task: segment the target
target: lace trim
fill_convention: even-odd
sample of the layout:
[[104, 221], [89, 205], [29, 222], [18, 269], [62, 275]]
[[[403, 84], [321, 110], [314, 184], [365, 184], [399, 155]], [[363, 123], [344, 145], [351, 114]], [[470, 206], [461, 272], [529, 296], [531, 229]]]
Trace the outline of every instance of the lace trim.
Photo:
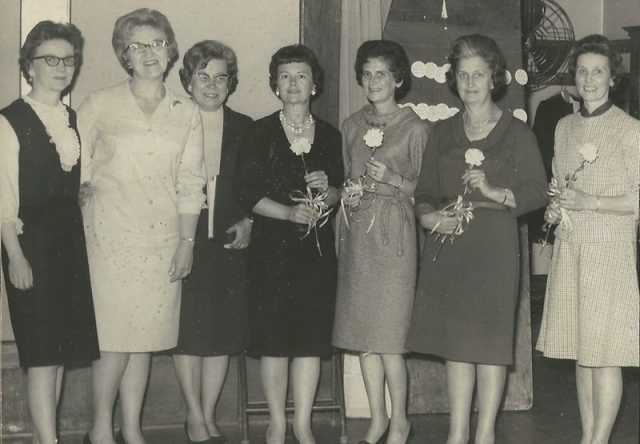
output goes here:
[[80, 143], [76, 131], [69, 124], [69, 114], [67, 108], [60, 102], [53, 106], [48, 105], [38, 102], [27, 96], [23, 98], [34, 110], [42, 122], [50, 138], [50, 141], [54, 144], [60, 159], [61, 168], [68, 173], [77, 163], [80, 156]]

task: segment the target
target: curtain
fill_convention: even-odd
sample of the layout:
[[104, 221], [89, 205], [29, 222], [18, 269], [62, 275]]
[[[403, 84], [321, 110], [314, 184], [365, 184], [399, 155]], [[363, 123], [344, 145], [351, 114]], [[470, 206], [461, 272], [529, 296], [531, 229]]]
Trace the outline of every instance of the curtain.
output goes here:
[[358, 47], [366, 40], [381, 39], [383, 30], [391, 7], [392, 0], [342, 0], [341, 11], [340, 64], [339, 91], [339, 122], [343, 123], [344, 119], [362, 107], [366, 102], [366, 97], [355, 78], [354, 65]]

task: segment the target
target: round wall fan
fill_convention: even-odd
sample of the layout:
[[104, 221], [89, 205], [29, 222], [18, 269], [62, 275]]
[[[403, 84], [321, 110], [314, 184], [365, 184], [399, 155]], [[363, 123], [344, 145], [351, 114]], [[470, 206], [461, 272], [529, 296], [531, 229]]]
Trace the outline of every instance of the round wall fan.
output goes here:
[[522, 0], [521, 5], [523, 44], [525, 52], [527, 69], [529, 77], [529, 86], [531, 90], [537, 90], [549, 84], [563, 71], [574, 40], [573, 26], [566, 12], [554, 0]]

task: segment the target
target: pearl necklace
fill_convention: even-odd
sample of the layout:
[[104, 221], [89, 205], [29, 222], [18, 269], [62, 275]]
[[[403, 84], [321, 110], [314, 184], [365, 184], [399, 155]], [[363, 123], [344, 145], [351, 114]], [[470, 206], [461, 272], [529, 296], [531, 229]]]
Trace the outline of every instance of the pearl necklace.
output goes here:
[[296, 135], [301, 135], [305, 130], [309, 128], [315, 123], [312, 115], [310, 113], [302, 124], [296, 124], [288, 120], [283, 110], [281, 110], [279, 114], [280, 121], [282, 125], [288, 128]]

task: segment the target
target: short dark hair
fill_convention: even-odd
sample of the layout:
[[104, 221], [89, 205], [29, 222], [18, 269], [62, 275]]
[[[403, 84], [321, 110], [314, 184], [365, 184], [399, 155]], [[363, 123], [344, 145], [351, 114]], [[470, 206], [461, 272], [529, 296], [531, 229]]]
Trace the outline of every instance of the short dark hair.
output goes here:
[[190, 48], [183, 56], [183, 66], [179, 71], [180, 80], [185, 90], [189, 93], [189, 88], [193, 75], [197, 70], [205, 68], [208, 63], [213, 59], [226, 61], [227, 73], [229, 77], [228, 90], [228, 95], [230, 95], [236, 90], [238, 83], [238, 70], [237, 57], [233, 49], [220, 41], [210, 40], [205, 40], [197, 43]]
[[20, 50], [19, 59], [19, 63], [20, 69], [26, 81], [32, 85], [32, 79], [29, 72], [35, 52], [40, 45], [47, 41], [57, 39], [65, 40], [72, 45], [76, 62], [76, 74], [82, 62], [82, 53], [84, 44], [84, 40], [80, 31], [75, 25], [68, 23], [58, 23], [48, 20], [38, 22], [28, 34]]
[[180, 55], [174, 32], [169, 21], [165, 15], [155, 9], [141, 8], [133, 11], [118, 18], [115, 22], [112, 37], [112, 46], [118, 60], [130, 76], [132, 72], [127, 56], [126, 51], [130, 36], [135, 28], [143, 26], [148, 26], [156, 29], [162, 31], [165, 35], [169, 45], [168, 48], [169, 62], [167, 68], [167, 73]]
[[506, 91], [507, 82], [506, 77], [506, 61], [504, 56], [494, 39], [482, 34], [472, 34], [459, 37], [455, 41], [448, 57], [450, 68], [446, 74], [448, 86], [455, 95], [459, 96], [457, 88], [457, 81], [456, 76], [460, 60], [467, 57], [478, 56], [482, 58], [488, 65], [492, 73], [492, 78], [494, 87], [491, 91], [491, 97], [495, 101], [501, 98]]
[[576, 42], [569, 57], [568, 67], [571, 77], [575, 80], [577, 61], [580, 56], [588, 53], [601, 55], [608, 58], [609, 66], [612, 80], [614, 81], [614, 85], [612, 89], [616, 89], [620, 84], [623, 79], [622, 75], [624, 71], [623, 61], [621, 56], [615, 49], [608, 38], [599, 34], [591, 34]]
[[294, 63], [306, 63], [311, 69], [313, 82], [315, 86], [316, 93], [316, 97], [322, 92], [324, 80], [324, 72], [314, 52], [307, 46], [300, 44], [296, 44], [282, 47], [275, 52], [271, 59], [269, 67], [269, 84], [274, 93], [277, 87], [278, 67], [285, 64]]
[[387, 40], [370, 40], [364, 42], [358, 49], [354, 67], [358, 84], [362, 86], [363, 67], [370, 59], [377, 58], [381, 58], [387, 63], [389, 71], [392, 73], [396, 82], [402, 82], [400, 86], [395, 89], [394, 95], [397, 100], [402, 98], [407, 94], [411, 87], [411, 80], [410, 65], [408, 57], [403, 47], [395, 41]]

